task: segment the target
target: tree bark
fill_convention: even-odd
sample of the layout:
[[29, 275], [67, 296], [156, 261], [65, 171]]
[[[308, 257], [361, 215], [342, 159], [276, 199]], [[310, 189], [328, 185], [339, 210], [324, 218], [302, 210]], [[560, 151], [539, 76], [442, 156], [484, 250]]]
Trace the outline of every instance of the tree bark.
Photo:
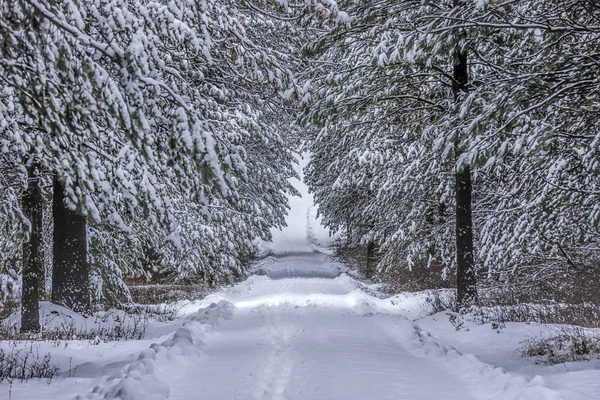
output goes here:
[[[467, 165], [458, 166], [458, 160], [462, 151], [457, 143], [455, 151], [456, 166], [455, 173], [456, 226], [456, 251], [457, 273], [457, 309], [463, 308], [473, 304], [477, 301], [476, 279], [474, 261], [473, 229], [472, 216], [472, 189], [471, 168]], [[455, 98], [457, 101], [460, 94], [468, 92], [468, 74], [467, 49], [457, 49], [453, 74], [454, 81], [452, 86]]]
[[456, 198], [456, 239], [457, 261], [457, 309], [473, 305], [477, 300], [476, 279], [473, 254], [474, 248], [473, 243], [472, 204], [472, 187], [470, 167], [465, 165], [460, 171], [457, 171], [455, 176], [456, 184], [455, 192]]
[[53, 246], [52, 298], [53, 302], [72, 309], [77, 312], [87, 312], [90, 308], [89, 275], [89, 269], [87, 261], [87, 226], [85, 217], [70, 209], [64, 203], [65, 196], [64, 187], [56, 177], [54, 181], [53, 212], [53, 233], [54, 237]]
[[366, 272], [367, 278], [371, 278], [374, 276], [375, 272], [375, 243], [371, 240], [370, 240], [367, 245], [367, 249]]
[[23, 243], [22, 279], [21, 312], [21, 332], [38, 333], [40, 329], [39, 307], [40, 293], [44, 275], [42, 247], [43, 201], [43, 195], [41, 187], [40, 172], [39, 166], [35, 163], [28, 168], [28, 186], [22, 197], [22, 205], [23, 213], [30, 223], [28, 240]]

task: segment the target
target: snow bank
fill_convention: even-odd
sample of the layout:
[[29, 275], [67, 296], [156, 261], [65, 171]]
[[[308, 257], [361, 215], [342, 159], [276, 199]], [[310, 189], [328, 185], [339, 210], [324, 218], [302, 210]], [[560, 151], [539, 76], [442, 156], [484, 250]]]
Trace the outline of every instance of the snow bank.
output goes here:
[[470, 393], [476, 398], [483, 398], [492, 400], [564, 400], [565, 398], [561, 393], [548, 387], [543, 377], [537, 376], [530, 378], [515, 376], [502, 369], [485, 363], [479, 360], [475, 355], [462, 353], [458, 350], [450, 346], [444, 346], [434, 339], [430, 333], [424, 330], [420, 326], [404, 317], [400, 317], [393, 320], [389, 329], [399, 343], [407, 348], [412, 353], [419, 356], [432, 359], [441, 359], [446, 368], [459, 379], [467, 383]]
[[232, 314], [233, 304], [225, 301], [220, 301], [198, 311], [186, 317], [182, 327], [178, 328], [168, 339], [159, 344], [155, 343], [140, 353], [136, 361], [108, 376], [105, 382], [94, 387], [90, 394], [75, 397], [79, 400], [98, 400], [102, 399], [137, 400], [164, 400], [169, 398], [169, 384], [158, 377], [155, 372], [155, 364], [159, 358], [166, 361], [175, 355], [185, 354], [189, 356], [199, 352], [203, 344], [202, 339], [207, 330], [211, 329], [220, 319], [229, 319]]

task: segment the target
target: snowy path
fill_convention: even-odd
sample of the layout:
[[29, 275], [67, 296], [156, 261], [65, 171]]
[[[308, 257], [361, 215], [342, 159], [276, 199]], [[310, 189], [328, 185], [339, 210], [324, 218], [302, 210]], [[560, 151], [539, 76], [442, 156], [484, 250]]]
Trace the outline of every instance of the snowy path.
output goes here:
[[[191, 367], [185, 366], [176, 372], [168, 368], [161, 372], [172, 376], [170, 400], [188, 400], [198, 393], [209, 399], [329, 399], [428, 399], [443, 393], [443, 399], [470, 399], [466, 386], [439, 362], [413, 354], [399, 340], [399, 335], [414, 332], [413, 324], [402, 317], [375, 315], [370, 305], [358, 303], [364, 297], [349, 277], [341, 276], [337, 278], [295, 278], [273, 279], [256, 277], [245, 283], [242, 293], [228, 296], [236, 307], [231, 318], [221, 323], [206, 337], [202, 356]], [[285, 258], [281, 264], [287, 271], [291, 260], [296, 260], [302, 269], [311, 263], [322, 268], [326, 266], [335, 271], [338, 266], [327, 261], [322, 255], [312, 254]], [[276, 262], [270, 269], [276, 270]]]
[[402, 314], [402, 308], [366, 292], [362, 283], [341, 272], [342, 266], [321, 253], [300, 253], [268, 258], [259, 268], [264, 275], [255, 275], [226, 291], [210, 295], [204, 300], [188, 303], [174, 332], [142, 354], [137, 362], [116, 373], [95, 388], [95, 392], [82, 397], [86, 399], [171, 400], [209, 399], [214, 400], [252, 400], [445, 399], [449, 400], [490, 399], [564, 399], [561, 394], [547, 388], [541, 378], [531, 380], [513, 376], [439, 343]]

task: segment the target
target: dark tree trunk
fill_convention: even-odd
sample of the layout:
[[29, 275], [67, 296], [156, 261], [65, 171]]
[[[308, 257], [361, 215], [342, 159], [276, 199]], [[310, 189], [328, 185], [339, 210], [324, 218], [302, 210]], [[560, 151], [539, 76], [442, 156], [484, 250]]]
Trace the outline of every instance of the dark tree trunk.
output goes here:
[[367, 278], [372, 278], [375, 273], [375, 244], [373, 241], [369, 241], [367, 245], [367, 253], [366, 268], [366, 272]]
[[21, 333], [25, 332], [36, 333], [40, 331], [39, 305], [41, 285], [43, 281], [44, 273], [42, 247], [43, 195], [41, 187], [39, 166], [34, 164], [28, 168], [28, 186], [22, 197], [22, 207], [24, 215], [28, 219], [30, 224], [29, 237], [27, 241], [23, 243], [22, 295], [21, 300], [22, 307], [21, 318]]
[[457, 308], [461, 308], [474, 304], [477, 299], [476, 281], [473, 252], [474, 250], [473, 242], [472, 205], [472, 187], [470, 167], [465, 166], [455, 174], [456, 184], [455, 190], [456, 200], [456, 239], [457, 261]]
[[75, 211], [66, 207], [64, 202], [65, 196], [63, 185], [55, 177], [54, 181], [53, 212], [53, 219], [54, 223], [53, 232], [54, 237], [53, 246], [52, 300], [53, 302], [72, 309], [78, 312], [87, 312], [90, 308], [89, 277], [89, 269], [87, 261], [87, 250], [86, 219]]
[[[457, 164], [455, 174], [456, 223], [456, 250], [457, 272], [457, 309], [465, 307], [475, 303], [477, 299], [476, 280], [474, 261], [473, 228], [472, 217], [472, 183], [470, 166], [466, 165], [461, 166]], [[468, 75], [467, 50], [457, 50], [453, 74], [453, 90], [456, 100], [463, 93], [468, 91]], [[457, 163], [462, 150], [457, 144], [455, 154]]]

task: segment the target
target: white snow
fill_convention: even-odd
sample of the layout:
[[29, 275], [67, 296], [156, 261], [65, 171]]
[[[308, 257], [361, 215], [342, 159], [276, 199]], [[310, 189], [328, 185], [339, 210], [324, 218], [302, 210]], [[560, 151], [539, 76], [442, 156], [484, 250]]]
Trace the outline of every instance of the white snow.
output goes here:
[[[538, 366], [533, 359], [519, 357], [516, 351], [524, 340], [552, 330], [554, 326], [531, 324], [509, 324], [498, 332], [487, 325], [465, 324], [469, 329], [456, 330], [444, 313], [423, 317], [421, 310], [425, 297], [423, 293], [406, 293], [387, 298], [378, 292], [376, 286], [353, 277], [327, 254], [315, 250], [327, 241], [315, 243], [308, 231], [316, 228], [315, 220], [307, 217], [311, 208], [310, 196], [293, 205], [289, 228], [281, 232], [271, 248], [271, 254], [256, 264], [254, 275], [234, 286], [198, 300], [178, 303], [180, 317], [171, 323], [150, 325], [146, 340], [94, 345], [80, 341], [34, 344], [43, 352], [50, 351], [65, 371], [64, 376], [48, 385], [40, 381], [12, 384], [12, 399], [62, 399], [181, 400], [201, 399], [218, 400], [348, 400], [357, 399], [458, 400], [481, 399], [512, 400], [579, 400], [600, 398], [600, 372], [598, 363], [580, 363], [574, 373], [572, 364], [549, 367]], [[32, 346], [31, 342], [2, 343], [3, 348]], [[8, 386], [5, 382], [0, 385], [0, 398], [8, 398]], [[67, 359], [79, 366], [68, 373], [65, 364]]]

